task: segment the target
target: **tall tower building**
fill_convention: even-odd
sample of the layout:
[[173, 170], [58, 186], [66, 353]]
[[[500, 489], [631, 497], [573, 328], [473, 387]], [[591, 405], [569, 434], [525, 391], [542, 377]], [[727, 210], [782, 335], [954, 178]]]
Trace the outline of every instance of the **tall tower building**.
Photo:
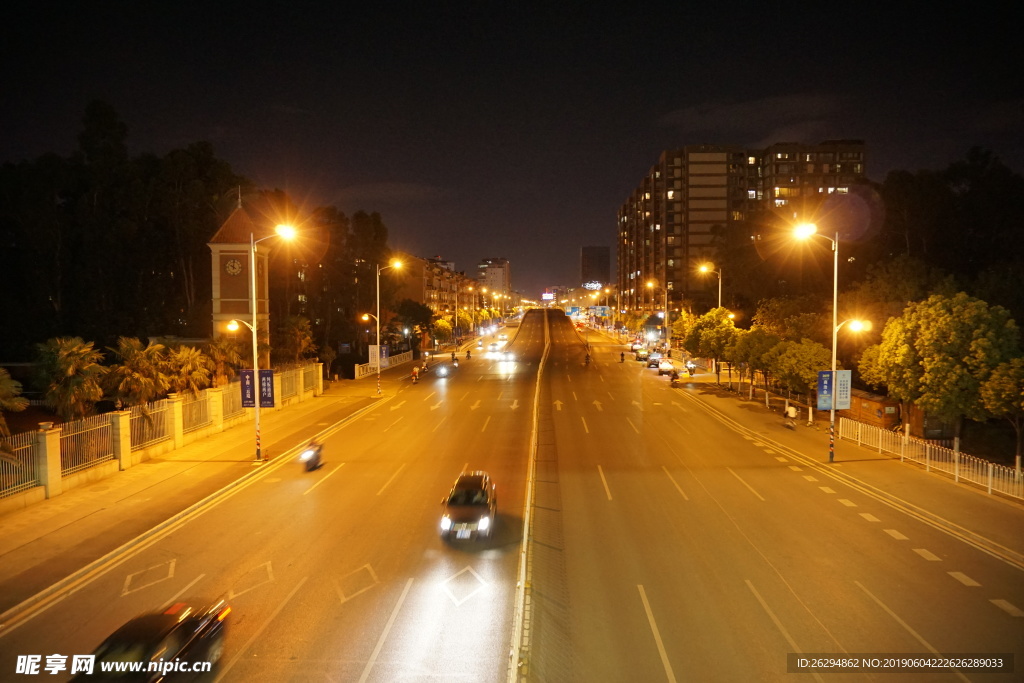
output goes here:
[[610, 259], [610, 249], [606, 246], [584, 246], [581, 250], [581, 273], [580, 286], [589, 283], [599, 283], [604, 286], [611, 282]]

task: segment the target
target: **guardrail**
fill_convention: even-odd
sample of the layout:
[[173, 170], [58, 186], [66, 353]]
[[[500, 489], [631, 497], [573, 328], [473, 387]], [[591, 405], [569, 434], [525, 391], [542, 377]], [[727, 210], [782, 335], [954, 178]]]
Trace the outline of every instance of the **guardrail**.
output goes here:
[[985, 488], [989, 494], [995, 492], [1019, 499], [1024, 499], [1024, 475], [1019, 469], [995, 463], [942, 446], [846, 418], [840, 418], [837, 432], [839, 437], [876, 450], [880, 453], [899, 455], [901, 461], [911, 461], [924, 466], [927, 471], [938, 471], [951, 475], [957, 483], [963, 481]]

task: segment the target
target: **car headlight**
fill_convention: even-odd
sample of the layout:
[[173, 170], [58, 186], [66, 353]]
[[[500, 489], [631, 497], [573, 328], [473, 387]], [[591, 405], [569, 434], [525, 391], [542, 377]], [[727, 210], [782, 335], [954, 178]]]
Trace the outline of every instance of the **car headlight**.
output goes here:
[[440, 524], [441, 529], [445, 531], [450, 530], [452, 524], [450, 518], [446, 515], [442, 517]]
[[490, 521], [490, 517], [484, 516], [479, 520], [478, 527], [478, 531], [486, 531], [489, 527]]

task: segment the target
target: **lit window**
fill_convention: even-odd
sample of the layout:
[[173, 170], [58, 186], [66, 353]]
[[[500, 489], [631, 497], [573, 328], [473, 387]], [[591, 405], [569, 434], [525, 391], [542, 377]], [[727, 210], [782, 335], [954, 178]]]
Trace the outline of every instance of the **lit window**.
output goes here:
[[671, 190], [671, 189], [667, 191], [667, 198], [670, 199], [674, 199], [674, 190]]
[[756, 190], [754, 189], [748, 189], [747, 194], [748, 195], [748, 199], [752, 200], [756, 199]]

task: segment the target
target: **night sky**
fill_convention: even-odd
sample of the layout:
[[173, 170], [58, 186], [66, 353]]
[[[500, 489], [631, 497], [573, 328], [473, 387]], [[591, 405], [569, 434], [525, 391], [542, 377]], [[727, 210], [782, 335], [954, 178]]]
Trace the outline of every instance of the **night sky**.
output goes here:
[[381, 3], [393, 8], [352, 9], [349, 3], [135, 3], [27, 3], [6, 12], [3, 23], [0, 163], [74, 151], [86, 103], [95, 98], [110, 102], [129, 128], [129, 151], [161, 153], [201, 140], [211, 141], [218, 156], [263, 187], [284, 189], [303, 206], [335, 205], [347, 213], [378, 210], [389, 227], [391, 246], [425, 257], [440, 256], [470, 273], [482, 257], [510, 258], [514, 287], [532, 298], [546, 285], [578, 285], [580, 246], [614, 244], [616, 211], [664, 149], [707, 142], [750, 146], [856, 137], [869, 145], [868, 176], [880, 182], [891, 169], [943, 169], [977, 144], [991, 150], [1016, 172], [1024, 172], [1024, 104], [1020, 33], [1024, 11], [1020, 3], [966, 3], [953, 15], [935, 3], [705, 3], [628, 3], [615, 10], [594, 4], [483, 2]]

